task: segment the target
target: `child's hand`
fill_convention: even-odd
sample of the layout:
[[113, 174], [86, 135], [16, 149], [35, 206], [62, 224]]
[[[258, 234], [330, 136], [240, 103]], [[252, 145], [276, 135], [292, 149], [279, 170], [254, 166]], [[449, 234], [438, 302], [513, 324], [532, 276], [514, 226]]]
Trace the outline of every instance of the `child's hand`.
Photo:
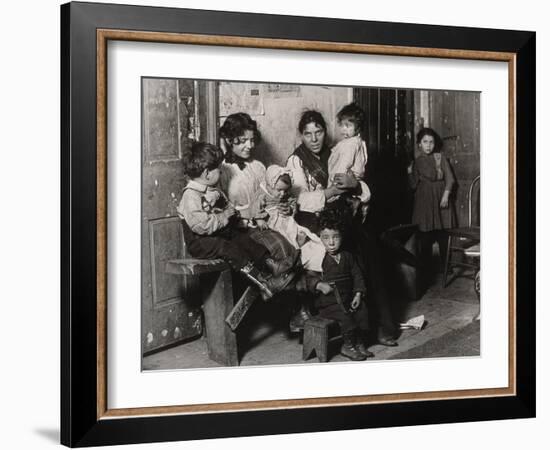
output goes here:
[[351, 309], [355, 311], [356, 310], [359, 308], [361, 301], [361, 293], [359, 292], [357, 292], [354, 297], [351, 303]]
[[331, 294], [329, 293], [333, 292], [333, 288], [330, 284], [326, 282], [321, 281], [319, 282], [318, 282], [315, 289], [321, 292], [326, 295]]
[[412, 174], [413, 172], [414, 161], [412, 161], [407, 167], [407, 172], [408, 174]]
[[258, 229], [262, 230], [266, 230], [269, 228], [267, 222], [263, 219], [256, 219], [256, 222]]
[[440, 207], [443, 209], [447, 208], [449, 203], [449, 192], [447, 191], [445, 191], [443, 195], [440, 203]]
[[205, 194], [204, 193], [204, 197], [209, 204], [213, 206], [220, 198], [221, 196], [220, 192], [216, 190], [207, 190]]

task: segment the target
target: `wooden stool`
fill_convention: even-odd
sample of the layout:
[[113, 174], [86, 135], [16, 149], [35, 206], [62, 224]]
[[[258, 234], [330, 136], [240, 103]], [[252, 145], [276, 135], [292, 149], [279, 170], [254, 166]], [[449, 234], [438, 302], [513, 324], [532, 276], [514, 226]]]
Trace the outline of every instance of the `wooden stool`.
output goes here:
[[337, 322], [333, 320], [319, 317], [307, 320], [304, 325], [303, 342], [303, 360], [305, 361], [309, 359], [314, 350], [320, 362], [328, 362], [328, 345], [330, 337], [329, 334], [331, 330], [337, 327]]

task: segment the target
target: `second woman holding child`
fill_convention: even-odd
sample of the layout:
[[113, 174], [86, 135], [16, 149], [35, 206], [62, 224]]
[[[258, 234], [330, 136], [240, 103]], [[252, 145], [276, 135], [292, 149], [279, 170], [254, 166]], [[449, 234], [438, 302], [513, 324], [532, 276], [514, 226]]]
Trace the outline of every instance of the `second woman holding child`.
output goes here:
[[[345, 193], [361, 204], [367, 203], [371, 195], [367, 185], [352, 173], [339, 173], [329, 174], [329, 160], [331, 153], [326, 141], [327, 126], [323, 117], [318, 111], [310, 110], [302, 114], [298, 127], [302, 143], [288, 158], [287, 167], [291, 172], [294, 182], [292, 190], [297, 199], [298, 211], [295, 217], [298, 223], [317, 233], [319, 232], [319, 214], [328, 207], [341, 209], [345, 215], [349, 215], [349, 203], [341, 201], [330, 201], [335, 197]], [[367, 232], [360, 214], [355, 214], [344, 238], [343, 248], [355, 255], [365, 276], [367, 287], [367, 297], [368, 307], [373, 309], [376, 320], [376, 335], [374, 339], [383, 345], [394, 346], [398, 344], [395, 340], [397, 329], [390, 310], [389, 299], [381, 267], [381, 258], [376, 238]]]

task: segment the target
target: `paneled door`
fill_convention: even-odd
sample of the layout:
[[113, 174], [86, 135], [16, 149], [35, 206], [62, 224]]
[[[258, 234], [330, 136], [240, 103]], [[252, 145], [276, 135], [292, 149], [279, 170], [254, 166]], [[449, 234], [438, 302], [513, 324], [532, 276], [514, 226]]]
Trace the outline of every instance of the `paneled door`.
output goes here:
[[216, 114], [209, 105], [215, 105], [216, 89], [214, 83], [210, 82], [182, 79], [142, 78], [142, 174], [141, 207], [141, 304], [142, 355], [200, 335], [203, 329], [200, 305], [200, 286], [197, 277], [172, 275], [165, 272], [165, 265], [168, 260], [186, 257], [181, 226], [176, 210], [186, 182], [182, 164], [182, 157], [195, 140], [215, 139], [215, 126], [207, 113]]

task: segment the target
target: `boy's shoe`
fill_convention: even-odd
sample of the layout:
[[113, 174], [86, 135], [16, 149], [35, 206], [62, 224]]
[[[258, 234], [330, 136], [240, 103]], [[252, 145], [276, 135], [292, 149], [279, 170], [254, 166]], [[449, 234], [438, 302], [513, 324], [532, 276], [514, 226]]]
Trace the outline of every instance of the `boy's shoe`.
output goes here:
[[291, 333], [297, 333], [304, 329], [305, 322], [313, 317], [304, 305], [302, 305], [299, 311], [292, 316], [289, 323], [289, 328]]
[[366, 345], [365, 344], [362, 340], [358, 340], [360, 341], [356, 344], [356, 348], [367, 358], [371, 358], [375, 356], [372, 352], [368, 350]]
[[356, 337], [356, 346], [359, 351], [367, 357], [365, 358], [370, 358], [374, 357], [374, 353], [368, 350], [367, 345], [369, 335], [368, 330], [358, 330]]
[[362, 361], [367, 358], [364, 354], [360, 352], [358, 348], [354, 345], [353, 332], [349, 332], [344, 334], [343, 339], [344, 337], [344, 342], [339, 353], [353, 361]]
[[243, 273], [248, 280], [258, 287], [264, 301], [268, 300], [274, 296], [274, 294], [286, 288], [294, 279], [296, 275], [294, 272], [287, 273], [277, 276], [264, 274], [251, 263], [249, 263], [241, 269], [241, 273]]
[[390, 337], [379, 337], [378, 340], [378, 344], [380, 344], [386, 346], [393, 347], [398, 346], [398, 344], [396, 340]]
[[289, 287], [289, 286], [294, 280], [296, 276], [296, 272], [288, 272], [282, 274], [278, 276], [272, 275], [273, 276], [268, 276], [262, 280], [269, 290], [274, 294], [279, 292]]
[[296, 262], [296, 258], [291, 256], [278, 260], [274, 260], [273, 258], [267, 258], [265, 261], [265, 265], [274, 276], [278, 276], [287, 272], [291, 270], [294, 266]]

